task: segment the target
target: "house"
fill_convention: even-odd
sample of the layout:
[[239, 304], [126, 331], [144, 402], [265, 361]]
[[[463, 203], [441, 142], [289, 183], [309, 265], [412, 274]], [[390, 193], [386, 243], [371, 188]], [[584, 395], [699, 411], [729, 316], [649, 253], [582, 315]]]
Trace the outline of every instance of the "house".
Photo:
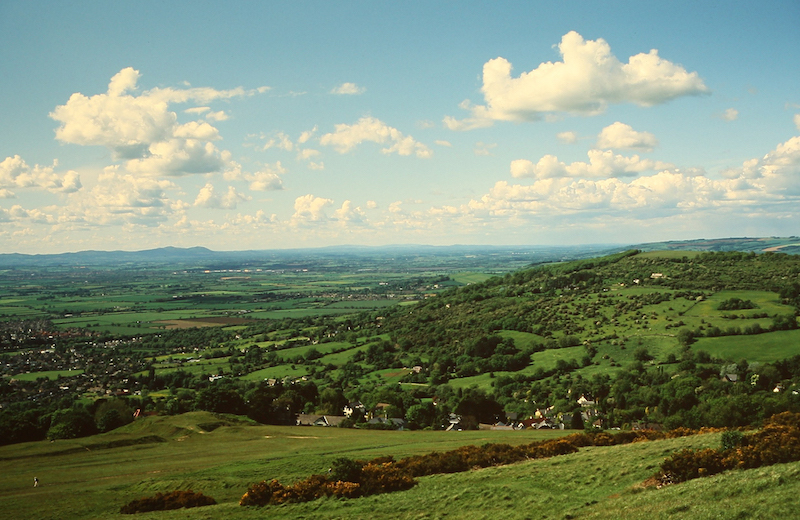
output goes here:
[[536, 417], [523, 420], [520, 424], [527, 429], [554, 429], [556, 423], [549, 418], [543, 417]]
[[585, 394], [580, 396], [577, 400], [577, 404], [584, 408], [587, 407], [593, 406], [597, 403], [596, 402], [590, 398], [586, 398]]
[[311, 414], [298, 414], [296, 424], [304, 426], [323, 426], [327, 427], [332, 426], [338, 426], [347, 418], [343, 416], [323, 415]]
[[370, 414], [370, 418], [373, 418], [381, 416], [383, 417], [387, 417], [387, 409], [391, 407], [392, 405], [388, 403], [381, 402], [376, 404]]
[[334, 426], [338, 427], [341, 423], [347, 419], [345, 416], [324, 415], [321, 419], [316, 422], [315, 425], [322, 426]]
[[296, 424], [302, 426], [310, 426], [314, 425], [316, 421], [322, 417], [321, 415], [311, 414], [299, 414], [297, 417]]
[[343, 412], [346, 417], [351, 417], [355, 412], [359, 412], [361, 416], [365, 415], [366, 411], [366, 407], [359, 401], [353, 401], [344, 406]]
[[394, 429], [404, 431], [406, 423], [404, 419], [396, 418], [392, 418], [376, 417], [369, 420], [366, 424], [378, 424], [391, 425]]
[[454, 413], [450, 413], [448, 419], [448, 426], [446, 427], [446, 431], [460, 431], [463, 429], [461, 425], [462, 420], [461, 416]]

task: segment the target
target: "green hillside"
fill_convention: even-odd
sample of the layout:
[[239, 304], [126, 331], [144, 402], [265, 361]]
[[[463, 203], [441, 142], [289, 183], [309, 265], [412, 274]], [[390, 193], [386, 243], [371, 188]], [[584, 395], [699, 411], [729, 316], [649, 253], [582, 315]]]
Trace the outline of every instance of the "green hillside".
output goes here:
[[[0, 519], [72, 519], [125, 518], [117, 510], [131, 499], [179, 489], [191, 489], [214, 497], [219, 504], [202, 508], [141, 514], [137, 518], [181, 519], [214, 518], [248, 519], [263, 518], [429, 518], [539, 518], [791, 518], [795, 496], [800, 490], [800, 462], [744, 471], [733, 471], [660, 489], [642, 487], [667, 456], [683, 448], [718, 447], [719, 433], [615, 446], [581, 448], [578, 453], [455, 474], [424, 477], [409, 491], [356, 499], [323, 499], [308, 503], [246, 508], [237, 504], [249, 484], [273, 477], [289, 483], [315, 472], [324, 473], [336, 457], [368, 458], [391, 455], [397, 458], [489, 442], [524, 443], [561, 434], [557, 432], [368, 432], [335, 428], [266, 426], [207, 413], [194, 413], [171, 417], [148, 418], [112, 433], [72, 441], [42, 442], [0, 448], [4, 470], [0, 482]], [[32, 488], [33, 476], [39, 477], [40, 487]]]

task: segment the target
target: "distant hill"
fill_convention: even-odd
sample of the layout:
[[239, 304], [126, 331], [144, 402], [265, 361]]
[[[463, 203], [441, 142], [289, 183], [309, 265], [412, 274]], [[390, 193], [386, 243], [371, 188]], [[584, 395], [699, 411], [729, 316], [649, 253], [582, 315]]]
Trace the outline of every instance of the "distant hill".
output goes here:
[[324, 259], [335, 260], [346, 258], [375, 259], [409, 259], [426, 257], [475, 258], [475, 264], [486, 265], [485, 257], [510, 257], [516, 255], [529, 255], [532, 263], [549, 262], [591, 257], [621, 249], [612, 245], [546, 246], [504, 246], [468, 245], [439, 246], [421, 245], [388, 245], [375, 247], [369, 246], [336, 246], [316, 248], [233, 251], [215, 251], [202, 247], [185, 248], [169, 247], [137, 251], [89, 251], [55, 254], [0, 254], [0, 268], [26, 267], [131, 266], [141, 266], [172, 265], [186, 267], [220, 268], [234, 263], [239, 264], [264, 262], [294, 264]]
[[486, 255], [512, 255], [522, 253], [535, 255], [535, 263], [539, 263], [586, 258], [633, 249], [648, 251], [668, 250], [765, 252], [776, 251], [793, 254], [800, 254], [800, 237], [787, 237], [703, 239], [683, 241], [658, 242], [630, 245], [606, 244], [596, 244], [573, 246], [512, 246], [466, 245], [439, 246], [423, 245], [351, 246], [346, 245], [314, 248], [232, 251], [216, 251], [203, 247], [180, 248], [176, 247], [167, 247], [136, 251], [88, 251], [54, 254], [0, 254], [0, 268], [27, 267], [144, 265], [160, 265], [169, 264], [207, 266], [217, 263], [236, 262], [249, 262], [310, 257], [324, 257], [337, 258], [346, 257], [421, 256]]
[[647, 243], [631, 246], [634, 248], [646, 251], [681, 250], [712, 251], [768, 252], [769, 251], [793, 254], [800, 254], [800, 237], [793, 236], [789, 237], [736, 238], [704, 239]]

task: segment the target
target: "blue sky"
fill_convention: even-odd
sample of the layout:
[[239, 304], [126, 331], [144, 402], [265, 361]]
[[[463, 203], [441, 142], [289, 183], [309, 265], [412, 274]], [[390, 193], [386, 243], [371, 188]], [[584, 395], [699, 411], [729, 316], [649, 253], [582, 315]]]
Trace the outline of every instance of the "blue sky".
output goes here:
[[398, 2], [5, 2], [0, 7], [0, 252], [38, 253], [202, 245], [217, 250], [290, 248], [348, 244], [559, 244], [622, 243], [735, 236], [797, 235], [800, 213], [800, 5], [796, 2]]

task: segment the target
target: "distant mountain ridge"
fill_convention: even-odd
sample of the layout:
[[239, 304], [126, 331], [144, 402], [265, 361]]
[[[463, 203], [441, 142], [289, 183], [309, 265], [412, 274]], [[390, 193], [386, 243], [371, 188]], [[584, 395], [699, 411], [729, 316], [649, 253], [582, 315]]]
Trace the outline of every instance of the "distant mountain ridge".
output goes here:
[[573, 246], [524, 246], [462, 245], [439, 246], [431, 245], [402, 245], [370, 246], [347, 245], [316, 248], [230, 251], [216, 251], [200, 246], [185, 248], [171, 246], [137, 251], [104, 251], [92, 250], [53, 254], [28, 254], [12, 253], [0, 254], [0, 268], [63, 266], [85, 266], [139, 264], [196, 264], [206, 262], [237, 261], [251, 261], [309, 255], [329, 256], [383, 254], [434, 254], [479, 253], [547, 252], [567, 259], [605, 254], [631, 249], [639, 249], [644, 251], [667, 250], [679, 250], [763, 252], [771, 251], [795, 254], [800, 254], [800, 237], [787, 237], [749, 237], [657, 242], [630, 245], [600, 244]]

